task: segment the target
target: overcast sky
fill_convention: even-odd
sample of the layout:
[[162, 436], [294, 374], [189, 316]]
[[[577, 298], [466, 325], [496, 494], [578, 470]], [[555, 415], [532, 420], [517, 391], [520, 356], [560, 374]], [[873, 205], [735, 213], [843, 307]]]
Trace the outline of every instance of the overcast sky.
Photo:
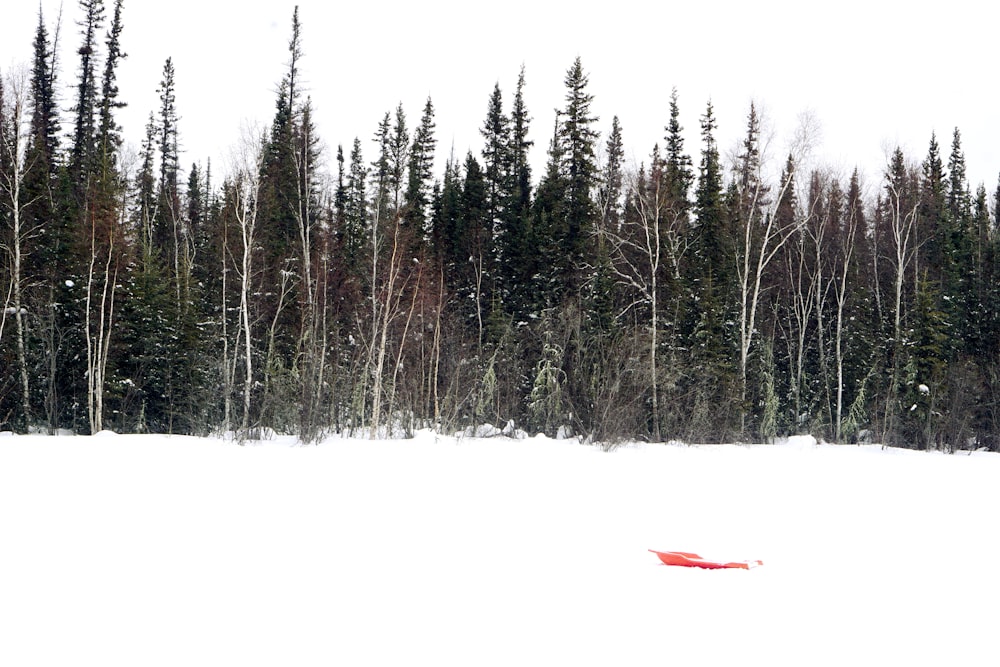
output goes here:
[[[491, 3], [441, 1], [219, 0], [124, 0], [122, 46], [128, 54], [119, 75], [122, 99], [130, 105], [119, 116], [129, 142], [138, 146], [147, 117], [159, 104], [156, 91], [166, 57], [174, 58], [183, 167], [210, 158], [219, 169], [246, 123], [267, 124], [273, 116], [276, 89], [287, 65], [292, 8], [299, 5], [305, 56], [301, 66], [331, 166], [338, 143], [348, 151], [355, 136], [361, 137], [367, 162], [375, 157], [371, 138], [381, 117], [401, 101], [413, 128], [429, 95], [436, 109], [438, 156], [435, 170], [439, 175], [451, 149], [461, 159], [470, 148], [479, 155], [479, 133], [494, 84], [498, 82], [509, 105], [522, 63], [526, 69], [526, 103], [531, 114], [537, 178], [554, 121], [554, 109], [564, 105], [564, 74], [578, 55], [588, 73], [600, 132], [607, 133], [614, 115], [620, 117], [628, 158], [640, 163], [663, 137], [671, 88], [677, 86], [687, 149], [697, 165], [700, 148], [698, 122], [710, 98], [720, 125], [716, 136], [725, 153], [742, 136], [751, 99], [763, 108], [773, 129], [772, 156], [779, 166], [801, 114], [809, 111], [822, 127], [814, 161], [847, 174], [857, 164], [871, 185], [879, 180], [887, 149], [899, 144], [913, 160], [923, 160], [933, 130], [946, 160], [954, 127], [961, 129], [972, 188], [984, 181], [991, 193], [996, 186], [1000, 160], [994, 79], [1000, 60], [991, 44], [998, 10], [983, 2], [916, 3], [844, 0], [829, 3], [776, 1], [656, 2], [629, 0], [592, 4], [519, 0]], [[0, 24], [0, 70], [30, 61], [38, 7], [36, 0], [15, 0]], [[50, 35], [63, 3], [60, 85], [63, 108], [70, 108], [76, 75], [80, 11], [75, 0], [41, 0]], [[114, 0], [106, 0], [109, 22]]]

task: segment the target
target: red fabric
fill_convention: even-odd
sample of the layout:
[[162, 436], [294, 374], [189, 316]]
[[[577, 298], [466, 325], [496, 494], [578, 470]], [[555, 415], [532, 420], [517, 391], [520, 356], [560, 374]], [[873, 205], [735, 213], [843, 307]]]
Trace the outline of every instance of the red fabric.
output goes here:
[[657, 555], [664, 564], [668, 565], [677, 566], [696, 567], [708, 569], [748, 569], [764, 564], [759, 560], [730, 562], [716, 561], [706, 559], [696, 554], [687, 552], [663, 552], [650, 549], [649, 551]]

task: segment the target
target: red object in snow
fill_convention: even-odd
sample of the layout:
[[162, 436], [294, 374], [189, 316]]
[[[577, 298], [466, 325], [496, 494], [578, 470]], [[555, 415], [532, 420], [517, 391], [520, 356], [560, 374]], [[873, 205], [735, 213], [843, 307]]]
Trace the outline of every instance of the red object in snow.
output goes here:
[[657, 555], [664, 564], [675, 566], [698, 567], [708, 569], [748, 569], [759, 566], [763, 564], [761, 560], [754, 560], [731, 562], [714, 561], [703, 558], [696, 554], [685, 552], [663, 552], [650, 549], [648, 550]]

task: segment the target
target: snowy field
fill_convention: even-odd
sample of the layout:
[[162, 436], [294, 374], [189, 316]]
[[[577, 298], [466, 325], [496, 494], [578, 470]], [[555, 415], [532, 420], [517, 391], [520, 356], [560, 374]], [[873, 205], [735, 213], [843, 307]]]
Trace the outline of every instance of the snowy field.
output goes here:
[[[0, 666], [196, 666], [421, 665], [1000, 665], [1000, 455], [923, 453], [797, 441], [771, 446], [635, 445], [608, 452], [570, 442], [535, 439], [454, 440], [422, 433], [416, 440], [380, 442], [333, 440], [312, 447], [277, 441], [244, 447], [218, 440], [160, 436], [28, 437], [0, 434]], [[727, 560], [762, 559], [764, 566], [749, 570], [702, 570], [664, 566], [648, 549], [691, 551]]]

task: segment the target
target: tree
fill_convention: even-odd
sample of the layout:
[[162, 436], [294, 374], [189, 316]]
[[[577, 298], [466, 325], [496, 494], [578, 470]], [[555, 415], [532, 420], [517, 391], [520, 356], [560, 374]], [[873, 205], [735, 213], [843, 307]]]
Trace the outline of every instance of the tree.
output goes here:
[[728, 285], [732, 271], [731, 266], [735, 265], [733, 254], [733, 239], [726, 223], [721, 160], [714, 134], [717, 127], [713, 106], [710, 101], [701, 120], [702, 150], [695, 196], [696, 229], [695, 254], [698, 266], [696, 273], [702, 280], [709, 279], [718, 286]]
[[[845, 209], [841, 224], [833, 224], [836, 252], [832, 273], [832, 280], [836, 307], [834, 341], [836, 376], [836, 393], [834, 419], [834, 438], [836, 442], [843, 442], [845, 434], [845, 411], [844, 401], [846, 357], [845, 345], [848, 335], [848, 300], [858, 289], [852, 284], [859, 278], [855, 251], [860, 238], [864, 236], [867, 229], [867, 223], [862, 199], [859, 173], [856, 168], [852, 174], [846, 197]], [[833, 211], [840, 211], [834, 194], [839, 191], [835, 190], [831, 192], [829, 208]]]
[[[566, 181], [566, 203], [564, 236], [561, 249], [568, 259], [568, 265], [562, 268], [570, 276], [575, 268], [582, 265], [587, 254], [587, 244], [595, 218], [595, 208], [592, 193], [598, 174], [595, 151], [595, 143], [599, 135], [592, 125], [599, 119], [591, 115], [590, 106], [594, 97], [586, 91], [589, 77], [583, 71], [581, 59], [577, 57], [567, 73], [564, 81], [566, 88], [566, 107], [561, 116], [563, 120], [558, 130], [558, 139], [561, 144], [562, 172]], [[579, 278], [569, 278], [568, 287], [572, 290], [579, 286]]]
[[488, 207], [492, 227], [497, 229], [501, 226], [505, 211], [511, 179], [512, 158], [510, 147], [510, 121], [503, 111], [501, 87], [497, 83], [489, 100], [487, 117], [480, 131], [484, 144], [482, 151], [484, 179], [487, 187]]
[[0, 241], [0, 247], [6, 256], [9, 287], [3, 286], [3, 311], [0, 315], [0, 356], [3, 348], [3, 330], [8, 314], [12, 314], [15, 326], [16, 365], [20, 391], [19, 416], [14, 421], [16, 427], [24, 431], [33, 424], [33, 414], [27, 344], [27, 303], [25, 297], [26, 266], [25, 257], [31, 239], [39, 234], [39, 228], [31, 224], [25, 213], [35, 203], [28, 199], [25, 188], [26, 154], [30, 139], [30, 130], [27, 120], [28, 93], [26, 77], [15, 71], [0, 79], [0, 198], [0, 220], [6, 223]]
[[96, 136], [93, 172], [89, 177], [84, 208], [89, 226], [89, 240], [87, 251], [85, 322], [87, 349], [87, 400], [90, 431], [94, 433], [104, 429], [105, 394], [113, 333], [116, 322], [116, 302], [119, 275], [124, 271], [127, 251], [124, 219], [126, 214], [127, 176], [121, 172], [118, 154], [122, 142], [114, 111], [125, 104], [119, 101], [116, 80], [117, 65], [125, 55], [120, 49], [121, 19], [121, 0], [117, 0], [111, 27], [106, 38], [107, 51], [100, 95], [98, 132]]
[[77, 52], [80, 57], [76, 102], [74, 107], [75, 121], [70, 167], [74, 184], [78, 191], [85, 187], [83, 180], [87, 171], [92, 167], [91, 162], [95, 154], [96, 146], [96, 117], [98, 93], [98, 83], [96, 77], [96, 67], [98, 61], [97, 39], [104, 20], [104, 0], [79, 0], [79, 5], [85, 18], [78, 24], [81, 28], [82, 42]]
[[421, 241], [428, 232], [428, 209], [433, 178], [433, 166], [436, 142], [434, 135], [434, 108], [431, 100], [428, 96], [423, 112], [420, 124], [414, 133], [413, 140], [409, 153], [407, 189], [404, 198], [405, 220], [417, 242]]
[[533, 202], [531, 233], [532, 244], [520, 258], [533, 270], [525, 275], [530, 281], [532, 287], [525, 296], [525, 311], [535, 317], [543, 310], [556, 306], [562, 300], [568, 273], [572, 263], [572, 257], [565, 252], [568, 235], [568, 230], [566, 225], [568, 184], [566, 176], [562, 170], [563, 148], [558, 135], [559, 124], [557, 119], [553, 135], [550, 141], [545, 172], [538, 185]]
[[888, 259], [892, 272], [893, 287], [892, 296], [892, 346], [890, 352], [891, 366], [884, 421], [887, 436], [894, 435], [897, 412], [894, 407], [898, 398], [904, 363], [904, 293], [907, 272], [916, 262], [918, 247], [918, 229], [921, 207], [916, 175], [907, 165], [902, 151], [897, 147], [893, 153], [885, 175], [885, 196], [882, 201], [883, 219], [887, 227], [888, 247]]
[[[238, 238], [235, 272], [239, 280], [239, 335], [241, 342], [243, 365], [242, 415], [239, 433], [241, 438], [250, 437], [253, 417], [252, 400], [255, 381], [254, 366], [255, 351], [253, 340], [254, 317], [251, 302], [254, 272], [258, 269], [254, 265], [254, 250], [258, 240], [258, 221], [260, 197], [261, 173], [264, 158], [263, 141], [253, 133], [247, 132], [236, 149], [230, 171], [232, 204]], [[234, 367], [238, 356], [233, 356]]]
[[401, 102], [397, 107], [391, 133], [388, 138], [388, 154], [387, 158], [388, 170], [388, 187], [392, 195], [390, 217], [396, 217], [402, 214], [404, 179], [409, 159], [410, 142], [405, 113]]
[[670, 106], [670, 119], [666, 129], [666, 155], [664, 168], [666, 183], [670, 200], [670, 206], [682, 216], [686, 223], [691, 205], [689, 198], [690, 189], [695, 182], [691, 158], [684, 153], [682, 127], [679, 121], [679, 99], [677, 89], [671, 91]]
[[361, 254], [365, 240], [368, 215], [368, 203], [366, 193], [366, 183], [368, 176], [368, 170], [364, 164], [360, 140], [355, 138], [350, 155], [350, 162], [347, 183], [347, 189], [344, 212], [345, 259], [349, 266], [357, 266], [357, 262], [361, 259]]
[[529, 151], [533, 143], [528, 137], [530, 118], [524, 101], [525, 72], [523, 66], [520, 73], [510, 116], [510, 136], [508, 144], [510, 166], [502, 203], [502, 217], [497, 227], [495, 242], [499, 297], [506, 311], [515, 317], [518, 321], [527, 316], [530, 301], [532, 280], [537, 268], [535, 235], [532, 226], [532, 181]]
[[651, 436], [655, 442], [663, 439], [661, 431], [659, 358], [660, 340], [660, 288], [661, 265], [665, 259], [669, 242], [664, 238], [667, 234], [676, 233], [681, 214], [670, 206], [671, 197], [661, 171], [657, 169], [655, 175], [647, 182], [643, 176], [635, 175], [630, 178], [628, 199], [634, 215], [627, 215], [619, 228], [601, 227], [601, 238], [608, 244], [612, 269], [616, 277], [633, 295], [626, 303], [625, 310], [641, 310], [645, 315], [646, 322], [644, 327], [648, 341], [648, 357], [643, 366], [648, 367], [651, 417]]
[[171, 279], [172, 286], [176, 292], [178, 305], [181, 300], [181, 268], [183, 256], [183, 224], [179, 186], [179, 162], [178, 119], [176, 107], [175, 74], [172, 58], [167, 58], [164, 64], [162, 78], [158, 88], [160, 106], [156, 128], [156, 144], [159, 155], [159, 173], [157, 187], [157, 198], [156, 217], [153, 222], [153, 240], [155, 248], [160, 252], [172, 270]]
[[602, 231], [616, 232], [622, 221], [622, 200], [624, 175], [623, 171], [624, 153], [620, 123], [618, 117], [614, 116], [612, 122], [612, 128], [608, 138], [606, 146], [604, 164], [598, 190], [598, 203], [600, 210], [600, 227]]
[[[757, 330], [757, 319], [766, 287], [764, 279], [771, 263], [791, 236], [796, 226], [777, 214], [776, 206], [783, 202], [794, 182], [795, 164], [794, 156], [788, 160], [779, 191], [773, 200], [769, 199], [769, 189], [762, 179], [762, 154], [760, 142], [761, 122], [755, 106], [752, 102], [748, 116], [746, 135], [736, 162], [730, 197], [730, 210], [738, 226], [736, 253], [737, 304], [739, 313], [739, 384], [744, 415], [741, 419], [741, 431], [745, 432], [751, 350]], [[766, 382], [759, 388], [766, 393], [758, 403], [765, 406], [770, 405]], [[775, 435], [762, 426], [760, 436], [765, 438]], [[762, 418], [762, 424], [770, 420], [766, 413]]]

